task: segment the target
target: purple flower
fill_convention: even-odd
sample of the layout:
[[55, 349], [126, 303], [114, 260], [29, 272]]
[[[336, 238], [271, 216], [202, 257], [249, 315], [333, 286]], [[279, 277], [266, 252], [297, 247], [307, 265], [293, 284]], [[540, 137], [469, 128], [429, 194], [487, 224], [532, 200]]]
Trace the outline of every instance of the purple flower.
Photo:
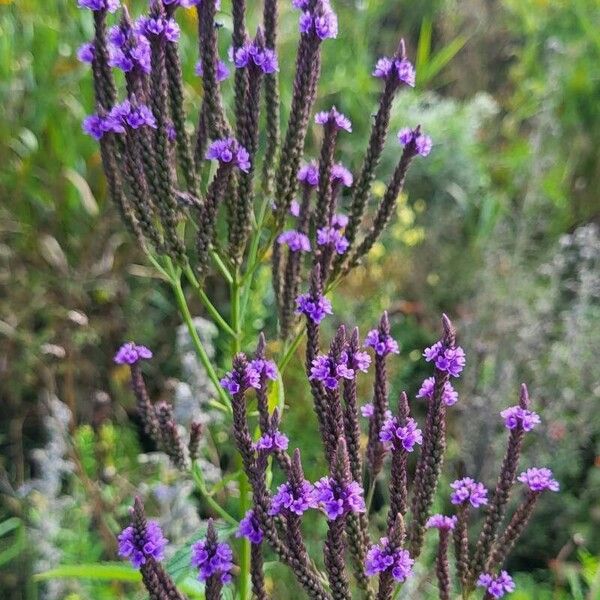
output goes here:
[[309, 1], [307, 0], [292, 0], [292, 5], [294, 8], [303, 10], [307, 8], [308, 8]]
[[347, 215], [341, 213], [337, 213], [333, 215], [331, 222], [331, 227], [339, 230], [343, 229], [348, 225], [349, 219]]
[[401, 81], [405, 83], [411, 87], [415, 87], [415, 83], [416, 75], [415, 70], [412, 64], [408, 60], [404, 58], [395, 62], [398, 77]]
[[[299, 31], [304, 34], [313, 32], [322, 40], [330, 38], [336, 38], [338, 33], [338, 21], [337, 16], [333, 11], [329, 5], [323, 2], [324, 8], [323, 12], [317, 15], [313, 15], [307, 10], [300, 15], [299, 24]], [[308, 9], [308, 3], [301, 3], [298, 8]]]
[[451, 485], [451, 487], [454, 491], [451, 495], [451, 502], [456, 505], [460, 505], [466, 503], [467, 501], [475, 508], [487, 504], [488, 500], [487, 495], [487, 490], [483, 484], [475, 481], [472, 478], [466, 477], [462, 479], [454, 481]]
[[162, 560], [164, 556], [164, 550], [168, 541], [164, 537], [161, 529], [156, 521], [148, 520], [146, 526], [144, 538], [140, 539], [133, 526], [129, 526], [124, 529], [118, 537], [118, 552], [119, 556], [129, 559], [133, 567], [137, 569], [142, 565], [146, 563], [147, 558], [151, 557], [158, 561]]
[[135, 28], [138, 33], [148, 36], [163, 36], [167, 41], [174, 42], [178, 42], [180, 35], [180, 30], [179, 26], [173, 18], [168, 18], [160, 17], [156, 18], [150, 17], [142, 17], [137, 21]]
[[425, 157], [430, 153], [432, 146], [432, 141], [430, 137], [421, 133], [419, 129], [403, 128], [398, 134], [398, 140], [403, 146], [407, 146], [409, 144], [414, 143], [416, 151], [420, 155]]
[[372, 403], [367, 403], [361, 407], [361, 415], [366, 418], [371, 418], [374, 414], [374, 407]]
[[[229, 77], [230, 72], [228, 67], [224, 61], [218, 59], [216, 70], [216, 76], [217, 82], [221, 82], [225, 80]], [[203, 77], [203, 68], [202, 61], [198, 60], [195, 66], [195, 74], [200, 77]]]
[[[448, 381], [445, 382], [442, 394], [442, 400], [446, 406], [453, 406], [458, 400], [458, 394], [453, 387], [451, 383]], [[429, 400], [432, 400], [435, 381], [435, 377], [430, 377], [424, 380], [416, 396], [418, 398], [425, 398]]]
[[527, 485], [532, 492], [540, 492], [546, 490], [557, 492], [560, 488], [559, 483], [553, 478], [553, 474], [551, 470], [547, 468], [535, 468], [530, 468], [520, 474], [517, 480]]
[[97, 140], [101, 139], [106, 132], [108, 131], [106, 119], [101, 117], [97, 114], [93, 114], [88, 116], [83, 120], [82, 124], [82, 128], [85, 133], [90, 136]]
[[119, 0], [78, 0], [78, 6], [81, 8], [86, 8], [95, 11], [105, 10], [111, 13], [116, 12], [120, 5]]
[[423, 354], [427, 362], [434, 361], [436, 368], [442, 371], [447, 372], [454, 377], [458, 377], [465, 365], [466, 360], [464, 350], [459, 346], [452, 348], [444, 348], [441, 342], [437, 341], [433, 346], [426, 348]]
[[325, 227], [317, 230], [317, 245], [328, 245], [335, 249], [336, 252], [341, 255], [347, 250], [349, 243], [339, 229], [332, 227]]
[[351, 512], [358, 513], [362, 513], [366, 510], [362, 488], [355, 480], [346, 485], [339, 485], [332, 477], [323, 477], [314, 484], [313, 500], [317, 507], [323, 510], [329, 520], [334, 520]]
[[108, 40], [110, 44], [119, 48], [123, 46], [127, 40], [128, 32], [123, 29], [120, 25], [116, 25], [111, 27], [108, 33]]
[[116, 364], [127, 364], [132, 365], [142, 360], [147, 360], [151, 359], [153, 355], [152, 351], [145, 346], [141, 345], [137, 345], [133, 342], [129, 342], [122, 345], [116, 353], [113, 359]]
[[445, 530], [449, 531], [454, 529], [457, 521], [456, 515], [451, 517], [440, 514], [435, 514], [430, 517], [426, 523], [426, 528], [436, 528], [441, 530]]
[[220, 575], [221, 582], [225, 584], [231, 582], [231, 570], [233, 567], [233, 554], [230, 546], [226, 543], [218, 543], [213, 547], [208, 544], [206, 540], [201, 540], [192, 545], [192, 555], [191, 564], [199, 569], [198, 579], [203, 582], [214, 575]]
[[[121, 46], [117, 45], [109, 45], [109, 65], [127, 72], [137, 68], [145, 73], [149, 73], [151, 68], [151, 55], [150, 44], [145, 36], [137, 34], [131, 34], [132, 46], [125, 48], [125, 39]], [[119, 37], [115, 33], [115, 37], [120, 41]]]
[[300, 215], [300, 205], [297, 200], [292, 200], [289, 211], [291, 215], [295, 217], [299, 217]]
[[274, 516], [281, 514], [283, 512], [288, 511], [300, 516], [307, 510], [315, 507], [312, 496], [313, 496], [314, 487], [311, 483], [305, 480], [302, 484], [301, 489], [295, 491], [289, 482], [279, 485], [277, 492], [273, 495], [269, 511], [269, 515]]
[[244, 537], [250, 540], [251, 543], [256, 544], [261, 544], [263, 537], [263, 535], [256, 517], [253, 510], [248, 510], [241, 521], [235, 535], [237, 538]]
[[248, 172], [250, 168], [250, 164], [249, 155], [246, 149], [242, 146], [233, 138], [225, 138], [227, 139], [217, 140], [212, 143], [207, 151], [206, 158], [210, 160], [216, 159], [222, 164], [227, 164], [234, 163], [241, 171]]
[[371, 363], [371, 358], [368, 353], [362, 351], [358, 351], [350, 353], [344, 350], [341, 355], [341, 360], [351, 369], [356, 373], [359, 371], [366, 373]]
[[293, 230], [287, 230], [280, 234], [277, 239], [279, 244], [284, 244], [288, 246], [292, 252], [310, 252], [311, 248], [309, 238], [303, 233]]
[[95, 47], [93, 43], [85, 43], [80, 46], [77, 52], [77, 57], [80, 62], [87, 63], [91, 64], [93, 62], [95, 55]]
[[521, 426], [523, 430], [527, 432], [533, 430], [541, 421], [539, 415], [535, 412], [524, 409], [520, 406], [516, 405], [503, 410], [500, 414], [504, 421], [506, 427], [511, 430]]
[[111, 110], [106, 119], [106, 127], [111, 131], [115, 133], [124, 133], [126, 125], [135, 130], [144, 126], [148, 126], [153, 128], [157, 127], [156, 121], [149, 107], [143, 104], [137, 105], [132, 105], [127, 99], [123, 103], [115, 105]]
[[256, 450], [277, 451], [282, 451], [287, 450], [289, 444], [289, 440], [287, 436], [276, 429], [275, 431], [265, 433], [254, 443], [254, 447]]
[[385, 571], [389, 571], [397, 582], [402, 582], [412, 575], [412, 568], [414, 561], [407, 550], [400, 548], [393, 550], [389, 545], [388, 537], [382, 537], [378, 545], [373, 545], [369, 550], [365, 562], [365, 573], [369, 576], [373, 576]]
[[378, 328], [373, 330], [369, 331], [365, 339], [364, 346], [373, 348], [376, 353], [380, 356], [385, 356], [391, 353], [399, 354], [399, 345], [390, 335], [382, 335]]
[[350, 369], [344, 361], [346, 357], [340, 355], [340, 362], [336, 363], [329, 355], [318, 355], [312, 362], [310, 380], [314, 380], [321, 381], [326, 388], [331, 389], [337, 389], [340, 378], [350, 379], [354, 379], [354, 370]]
[[390, 417], [384, 423], [379, 434], [380, 441], [387, 447], [397, 450], [404, 450], [411, 453], [414, 449], [415, 444], [422, 444], [423, 440], [422, 435], [422, 431], [418, 427], [416, 422], [413, 418], [409, 417], [406, 422], [406, 426], [400, 426], [397, 417]]
[[335, 183], [340, 183], [347, 187], [352, 186], [353, 181], [353, 177], [351, 172], [341, 163], [337, 163], [332, 166], [331, 173], [331, 181]]
[[302, 166], [299, 170], [297, 176], [298, 180], [310, 186], [316, 187], [319, 183], [319, 173], [318, 166], [314, 161], [310, 163]]
[[327, 314], [333, 314], [331, 303], [325, 296], [319, 296], [316, 300], [309, 294], [302, 294], [296, 298], [296, 312], [299, 314], [304, 314], [316, 324], [320, 323]]
[[249, 364], [251, 368], [258, 372], [259, 376], [263, 376], [267, 379], [269, 379], [273, 381], [277, 379], [277, 366], [273, 361], [265, 359], [254, 359]]
[[496, 576], [489, 573], [483, 573], [478, 577], [477, 586], [486, 588], [487, 593], [496, 599], [503, 597], [505, 593], [514, 591], [515, 587], [514, 581], [504, 569]]
[[245, 371], [243, 375], [236, 371], [229, 371], [226, 375], [220, 382], [223, 388], [227, 390], [231, 395], [243, 392], [251, 387], [259, 390], [261, 386], [260, 379], [260, 372], [249, 363], [245, 366]]
[[378, 60], [376, 64], [373, 72], [373, 76], [380, 78], [387, 78], [390, 74], [394, 66], [394, 62], [391, 58], [383, 57]]
[[412, 87], [415, 86], [416, 73], [412, 64], [407, 58], [399, 59], [392, 59], [387, 57], [383, 57], [378, 60], [372, 75], [378, 78], [386, 79], [393, 74], [397, 76], [399, 80]]
[[277, 55], [274, 50], [260, 46], [255, 42], [246, 42], [242, 47], [230, 50], [230, 57], [237, 68], [244, 68], [252, 64], [259, 68], [265, 73], [273, 73], [279, 71]]
[[349, 118], [338, 111], [334, 105], [330, 110], [317, 113], [315, 117], [315, 121], [316, 123], [324, 126], [329, 124], [335, 126], [338, 130], [342, 129], [352, 133], [352, 126]]

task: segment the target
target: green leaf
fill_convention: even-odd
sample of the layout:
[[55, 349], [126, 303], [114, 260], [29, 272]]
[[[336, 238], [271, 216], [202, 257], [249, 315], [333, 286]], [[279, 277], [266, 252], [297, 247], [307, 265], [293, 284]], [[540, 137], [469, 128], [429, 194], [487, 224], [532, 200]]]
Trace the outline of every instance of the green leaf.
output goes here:
[[21, 524], [21, 520], [17, 517], [11, 517], [0, 523], [0, 537], [1, 537], [14, 530], [18, 528]]
[[53, 569], [34, 575], [36, 581], [71, 578], [76, 579], [85, 579], [109, 581], [136, 582], [141, 581], [141, 577], [140, 572], [127, 565], [118, 563], [91, 563], [93, 564], [70, 565], [63, 565]]

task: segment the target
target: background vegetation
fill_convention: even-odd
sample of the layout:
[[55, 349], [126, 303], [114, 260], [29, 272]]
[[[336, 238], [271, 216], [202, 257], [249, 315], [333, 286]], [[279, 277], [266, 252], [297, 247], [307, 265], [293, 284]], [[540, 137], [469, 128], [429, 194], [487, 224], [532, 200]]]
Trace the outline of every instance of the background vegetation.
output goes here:
[[[543, 503], [509, 567], [517, 573], [518, 599], [600, 598], [600, 441], [598, 349], [600, 345], [600, 81], [600, 2], [596, 0], [433, 0], [419, 4], [405, 0], [336, 0], [340, 21], [339, 41], [326, 44], [320, 105], [336, 104], [352, 117], [355, 134], [343, 138], [343, 159], [354, 168], [361, 162], [355, 140], [365, 140], [378, 88], [370, 73], [377, 56], [390, 52], [402, 34], [418, 67], [416, 92], [403, 94], [395, 106], [392, 131], [419, 121], [434, 140], [434, 151], [412, 171], [394, 223], [367, 261], [345, 283], [337, 295], [336, 317], [370, 329], [383, 309], [389, 309], [403, 352], [394, 372], [395, 388], [415, 392], [422, 376], [418, 351], [435, 337], [440, 311], [455, 315], [470, 361], [451, 431], [450, 465], [465, 463], [472, 474], [489, 479], [501, 442], [492, 416], [514, 399], [520, 380], [527, 381], [545, 424], [528, 456], [553, 466], [564, 491]], [[70, 0], [0, 0], [0, 463], [0, 597], [107, 599], [136, 596], [117, 565], [94, 581], [80, 569], [78, 578], [35, 579], [33, 573], [115, 559], [114, 534], [123, 522], [134, 488], [144, 492], [175, 542], [199, 535], [199, 520], [189, 490], [143, 439], [131, 408], [126, 372], [110, 363], [115, 346], [132, 335], [157, 351], [148, 375], [156, 397], [175, 397], [182, 418], [189, 418], [190, 399], [202, 393], [201, 376], [190, 365], [178, 319], [167, 290], [146, 265], [107, 201], [97, 145], [81, 133], [80, 121], [93, 105], [89, 71], [74, 58], [77, 46], [91, 36], [91, 19]], [[288, 399], [287, 428], [291, 438], [310, 453], [315, 429], [303, 391]], [[282, 2], [281, 65], [289, 65], [295, 49], [296, 23], [286, 0]], [[253, 308], [256, 326], [273, 330], [267, 272]], [[190, 41], [184, 47], [188, 103], [197, 103], [199, 85], [192, 74], [196, 51]], [[432, 586], [425, 578], [413, 597], [426, 597]], [[193, 32], [193, 13], [182, 12], [180, 23]], [[389, 172], [395, 153], [392, 143], [381, 173]], [[223, 22], [228, 27], [229, 2], [223, 2]], [[289, 372], [290, 382], [302, 374]], [[309, 154], [317, 140], [309, 139]]]

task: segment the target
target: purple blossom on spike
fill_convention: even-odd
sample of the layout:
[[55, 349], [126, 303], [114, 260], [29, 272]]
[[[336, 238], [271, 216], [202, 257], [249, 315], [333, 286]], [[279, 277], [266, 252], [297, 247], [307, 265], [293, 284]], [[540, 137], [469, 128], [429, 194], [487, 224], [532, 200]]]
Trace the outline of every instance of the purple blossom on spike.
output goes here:
[[399, 354], [399, 345], [390, 335], [382, 336], [379, 329], [374, 329], [369, 331], [365, 339], [364, 346], [373, 348], [374, 351], [380, 356], [385, 356], [391, 353]]
[[255, 42], [247, 42], [238, 49], [231, 49], [230, 56], [236, 68], [243, 68], [253, 64], [267, 74], [279, 71], [277, 55], [274, 50], [260, 46]]
[[374, 407], [372, 403], [367, 403], [361, 407], [361, 415], [366, 418], [370, 418], [373, 416], [374, 412]]
[[305, 11], [300, 15], [299, 24], [299, 31], [304, 34], [313, 32], [322, 40], [332, 38], [336, 38], [338, 33], [338, 21], [337, 16], [333, 11], [328, 3], [323, 2], [323, 10], [321, 14], [313, 14], [308, 10], [309, 6], [308, 2], [300, 2], [297, 7]]
[[325, 296], [321, 296], [315, 300], [311, 296], [310, 294], [302, 294], [296, 298], [296, 313], [303, 314], [309, 318], [315, 323], [320, 323], [327, 314], [333, 314], [331, 303]]
[[318, 229], [317, 233], [317, 244], [322, 246], [325, 245], [331, 246], [337, 253], [341, 255], [347, 250], [349, 243], [339, 229], [332, 227], [326, 227]]
[[518, 405], [503, 410], [500, 414], [504, 421], [506, 427], [512, 430], [519, 426], [526, 432], [533, 430], [541, 421], [539, 415], [532, 411], [525, 409]]
[[269, 379], [273, 381], [277, 379], [277, 368], [276, 364], [272, 361], [267, 359], [262, 358], [252, 360], [249, 364], [250, 368], [258, 372], [259, 376], [263, 376], [267, 379]]
[[283, 451], [287, 450], [289, 444], [289, 440], [287, 436], [276, 429], [275, 431], [264, 433], [257, 441], [254, 445], [254, 448], [258, 450], [273, 451]]
[[[442, 400], [446, 406], [453, 406], [458, 400], [458, 394], [449, 381], [445, 382], [442, 394]], [[435, 377], [430, 377], [424, 380], [416, 396], [418, 398], [425, 398], [429, 400], [432, 400], [435, 381]]]
[[345, 228], [348, 224], [349, 219], [347, 215], [341, 213], [337, 213], [333, 215], [331, 222], [331, 227], [340, 230]]
[[376, 64], [373, 72], [373, 76], [380, 78], [387, 78], [390, 74], [394, 66], [394, 62], [391, 58], [383, 57], [378, 60]]
[[[216, 77], [218, 82], [222, 82], [228, 78], [230, 74], [229, 68], [225, 62], [221, 60], [217, 61], [216, 73]], [[198, 60], [195, 66], [195, 74], [200, 77], [203, 77], [203, 68], [202, 61]]]
[[514, 591], [515, 587], [514, 581], [506, 571], [502, 570], [499, 574], [495, 576], [489, 573], [482, 573], [477, 581], [477, 586], [485, 588], [489, 595], [496, 599], [503, 597], [507, 593]]
[[487, 495], [487, 490], [483, 484], [475, 481], [472, 478], [466, 477], [462, 479], [454, 481], [450, 486], [453, 490], [451, 497], [452, 504], [459, 505], [469, 502], [474, 508], [487, 504], [488, 500]]
[[293, 230], [287, 230], [280, 234], [277, 239], [279, 244], [286, 244], [292, 252], [310, 252], [311, 248], [310, 241], [306, 234]]
[[315, 117], [315, 123], [325, 126], [326, 125], [333, 125], [339, 130], [343, 129], [348, 132], [352, 132], [352, 127], [350, 119], [338, 111], [334, 105], [330, 110], [317, 113]]
[[80, 62], [85, 63], [91, 64], [93, 62], [95, 54], [95, 47], [93, 43], [85, 43], [80, 46], [77, 52], [77, 57]]
[[353, 178], [352, 174], [342, 163], [337, 163], [332, 166], [331, 171], [331, 181], [335, 183], [339, 183], [344, 185], [346, 187], [351, 187], [353, 182]]
[[406, 426], [400, 426], [398, 419], [395, 417], [390, 417], [384, 423], [379, 434], [380, 441], [383, 442], [386, 447], [409, 452], [413, 452], [415, 444], [422, 444], [423, 440], [422, 433], [414, 419], [410, 417], [406, 420]]
[[120, 69], [127, 73], [137, 67], [145, 73], [149, 73], [151, 68], [151, 55], [150, 44], [146, 37], [135, 33], [133, 37], [134, 42], [131, 48], [124, 49], [116, 45], [109, 46], [109, 65]]
[[289, 211], [291, 215], [295, 217], [299, 217], [300, 215], [300, 205], [297, 200], [293, 199], [290, 205], [290, 209]]
[[415, 70], [411, 62], [406, 59], [396, 60], [395, 65], [399, 79], [411, 87], [415, 87], [415, 81], [416, 77]]
[[324, 477], [315, 483], [312, 497], [314, 502], [326, 515], [329, 520], [334, 520], [351, 512], [356, 513], [362, 513], [366, 510], [362, 487], [355, 480], [345, 485], [340, 485], [334, 481], [332, 477]]
[[116, 12], [120, 4], [119, 0], [78, 0], [78, 6], [81, 8], [86, 8], [90, 10], [95, 11], [105, 10], [111, 13]]
[[230, 571], [233, 567], [233, 554], [230, 546], [226, 543], [217, 543], [215, 548], [209, 546], [206, 540], [201, 540], [192, 545], [192, 555], [191, 564], [199, 569], [198, 579], [203, 582], [214, 575], [220, 575], [220, 579], [223, 584], [229, 583], [232, 579]]
[[454, 377], [458, 377], [465, 365], [466, 361], [464, 350], [460, 346], [445, 349], [439, 340], [433, 346], [426, 348], [423, 354], [427, 362], [434, 362], [437, 369], [447, 372]]
[[231, 394], [236, 394], [244, 391], [251, 387], [259, 390], [261, 386], [260, 379], [260, 372], [249, 363], [245, 368], [245, 372], [241, 378], [237, 371], [229, 371], [226, 375], [220, 382], [223, 388], [227, 390]]
[[457, 516], [455, 515], [451, 517], [440, 514], [435, 514], [430, 517], [427, 522], [426, 525], [427, 528], [435, 528], [448, 531], [454, 530], [457, 522]]
[[367, 352], [359, 351], [354, 352], [350, 355], [347, 351], [341, 352], [341, 360], [346, 363], [348, 367], [354, 371], [355, 373], [359, 371], [366, 373], [371, 363], [371, 357]]
[[88, 116], [83, 120], [82, 124], [82, 128], [85, 133], [90, 136], [97, 140], [101, 139], [106, 132], [108, 131], [106, 119], [101, 117], [97, 114], [93, 114]]
[[305, 480], [302, 484], [301, 490], [295, 494], [292, 486], [288, 483], [281, 484], [278, 488], [271, 501], [271, 506], [269, 510], [269, 515], [274, 516], [281, 514], [288, 511], [300, 516], [310, 508], [314, 508], [313, 495], [314, 488], [312, 484]]
[[233, 138], [225, 138], [227, 139], [217, 140], [212, 143], [207, 151], [206, 158], [210, 160], [217, 160], [222, 164], [233, 164], [243, 171], [248, 172], [250, 168], [250, 164], [249, 155], [246, 149], [242, 146]]
[[127, 39], [127, 33], [120, 25], [116, 25], [111, 27], [108, 33], [108, 39], [109, 43], [116, 47], [120, 48], [126, 43]]
[[307, 8], [308, 8], [309, 1], [307, 0], [292, 0], [292, 6], [297, 9], [303, 10]]
[[155, 17], [141, 17], [136, 23], [134, 27], [137, 33], [142, 34], [149, 37], [154, 36], [163, 36], [168, 41], [173, 43], [178, 41], [180, 36], [180, 30], [179, 26], [173, 18]]
[[314, 187], [318, 186], [319, 182], [319, 174], [318, 165], [314, 161], [310, 163], [302, 166], [299, 170], [297, 176], [298, 180], [310, 186]]
[[153, 355], [152, 351], [145, 346], [136, 344], [132, 342], [129, 342], [122, 345], [116, 353], [113, 360], [117, 364], [127, 364], [132, 365], [142, 360], [147, 360], [151, 359]]
[[129, 559], [133, 567], [137, 569], [142, 565], [146, 563], [147, 558], [151, 557], [158, 561], [162, 560], [164, 556], [164, 550], [168, 541], [164, 537], [161, 529], [156, 521], [149, 520], [146, 524], [145, 534], [143, 539], [139, 539], [136, 534], [133, 526], [129, 526], [124, 529], [118, 537], [118, 552], [119, 556]]
[[345, 357], [341, 356], [339, 362], [335, 363], [332, 357], [328, 355], [318, 355], [312, 362], [310, 380], [314, 380], [321, 381], [326, 388], [331, 389], [337, 389], [340, 378], [350, 379], [354, 379], [354, 371], [348, 367], [344, 361]]
[[546, 490], [557, 492], [560, 488], [558, 481], [554, 479], [552, 471], [547, 468], [530, 468], [519, 475], [518, 480], [519, 481], [527, 485], [532, 492], [540, 492]]
[[430, 153], [432, 146], [432, 141], [430, 137], [422, 133], [417, 129], [403, 128], [398, 134], [398, 140], [404, 147], [411, 143], [414, 143], [418, 154], [425, 157]]
[[400, 548], [394, 550], [390, 547], [388, 537], [382, 537], [378, 545], [373, 545], [368, 551], [365, 562], [365, 573], [369, 576], [373, 576], [383, 572], [391, 572], [394, 579], [398, 582], [403, 582], [412, 575], [412, 568], [414, 561], [407, 550]]
[[256, 517], [253, 510], [249, 510], [242, 519], [239, 524], [238, 529], [235, 534], [237, 538], [244, 537], [250, 540], [251, 543], [256, 544], [261, 544], [263, 537], [263, 535]]

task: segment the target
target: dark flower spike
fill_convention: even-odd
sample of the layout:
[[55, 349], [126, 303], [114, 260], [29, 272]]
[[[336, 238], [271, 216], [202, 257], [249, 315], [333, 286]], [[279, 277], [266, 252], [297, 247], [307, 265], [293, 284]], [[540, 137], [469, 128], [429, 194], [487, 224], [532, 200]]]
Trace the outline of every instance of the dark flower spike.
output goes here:
[[173, 418], [173, 413], [172, 408], [167, 402], [159, 402], [155, 408], [159, 425], [163, 449], [176, 467], [182, 471], [186, 471], [189, 467], [189, 460], [188, 453], [177, 426]]
[[[450, 370], [458, 375], [464, 364], [464, 352], [459, 352], [456, 343], [456, 332], [449, 318], [443, 314], [442, 319], [443, 334], [442, 340], [432, 347], [437, 349], [431, 355], [427, 354], [426, 359], [433, 360], [436, 365], [433, 392], [429, 401], [423, 439], [423, 446], [416, 468], [411, 507], [412, 517], [408, 533], [410, 554], [416, 559], [421, 552], [425, 527], [433, 501], [443, 462], [443, 458], [446, 446], [446, 405], [443, 399], [445, 386], [450, 376]], [[437, 359], [441, 354], [445, 360], [438, 363], [442, 368], [438, 367]]]
[[530, 410], [530, 403], [528, 391], [526, 385], [522, 383], [520, 391], [519, 404], [501, 412], [505, 425], [509, 430], [509, 436], [507, 446], [493, 496], [487, 508], [484, 522], [477, 543], [471, 566], [471, 578], [468, 586], [473, 586], [478, 576], [482, 573], [489, 558], [492, 547], [496, 539], [500, 524], [505, 514], [512, 487], [515, 480], [525, 432], [534, 428], [540, 421], [539, 416]]
[[448, 556], [448, 551], [450, 536], [450, 532], [455, 529], [457, 519], [455, 516], [451, 517], [438, 514], [429, 518], [425, 527], [438, 529], [439, 533], [439, 537], [438, 548], [436, 558], [436, 571], [440, 600], [451, 600], [451, 594], [450, 571]]
[[188, 453], [192, 461], [198, 460], [199, 456], [200, 442], [204, 431], [204, 427], [202, 423], [197, 421], [193, 421], [190, 426], [190, 433], [188, 445]]

